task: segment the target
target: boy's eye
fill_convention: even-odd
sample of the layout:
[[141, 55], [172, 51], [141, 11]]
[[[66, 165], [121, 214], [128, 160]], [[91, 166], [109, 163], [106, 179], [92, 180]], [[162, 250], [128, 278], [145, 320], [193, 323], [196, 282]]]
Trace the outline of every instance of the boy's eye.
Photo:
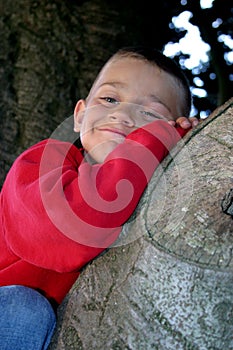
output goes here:
[[101, 99], [111, 104], [118, 104], [119, 103], [115, 98], [109, 97], [102, 97]]

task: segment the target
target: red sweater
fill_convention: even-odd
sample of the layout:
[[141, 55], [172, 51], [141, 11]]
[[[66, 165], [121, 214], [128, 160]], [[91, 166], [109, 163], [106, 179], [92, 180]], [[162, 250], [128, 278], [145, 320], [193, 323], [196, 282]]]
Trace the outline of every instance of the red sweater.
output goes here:
[[156, 121], [131, 133], [106, 159], [103, 164], [91, 165], [84, 161], [81, 151], [70, 143], [53, 140], [45, 140], [33, 146], [23, 153], [14, 163], [7, 176], [1, 192], [0, 263], [0, 286], [16, 284], [24, 285], [38, 290], [49, 299], [60, 303], [63, 299], [79, 275], [81, 270], [85, 265], [113, 243], [119, 235], [122, 226], [130, 216], [134, 210], [157, 165], [186, 132], [180, 128], [175, 128], [162, 121]]

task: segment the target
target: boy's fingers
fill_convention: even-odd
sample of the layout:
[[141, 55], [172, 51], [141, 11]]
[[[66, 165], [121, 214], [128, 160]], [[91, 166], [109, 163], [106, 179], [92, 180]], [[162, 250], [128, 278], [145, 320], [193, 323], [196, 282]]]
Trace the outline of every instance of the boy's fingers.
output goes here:
[[197, 126], [199, 123], [199, 119], [195, 117], [190, 117], [189, 120], [191, 122], [192, 126], [193, 127]]
[[176, 124], [177, 124], [183, 128], [186, 129], [188, 128], [197, 126], [199, 122], [199, 120], [195, 117], [188, 118], [184, 117], [180, 117], [176, 120]]

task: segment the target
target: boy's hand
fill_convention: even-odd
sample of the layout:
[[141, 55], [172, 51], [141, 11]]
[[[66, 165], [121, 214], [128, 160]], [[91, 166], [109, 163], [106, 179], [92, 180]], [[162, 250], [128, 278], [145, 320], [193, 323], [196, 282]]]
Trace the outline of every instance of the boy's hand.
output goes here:
[[175, 120], [177, 121], [169, 121], [169, 124], [174, 125], [172, 126], [178, 125], [184, 129], [192, 128], [198, 125], [199, 121], [196, 117], [192, 117], [188, 118], [184, 117], [180, 117]]

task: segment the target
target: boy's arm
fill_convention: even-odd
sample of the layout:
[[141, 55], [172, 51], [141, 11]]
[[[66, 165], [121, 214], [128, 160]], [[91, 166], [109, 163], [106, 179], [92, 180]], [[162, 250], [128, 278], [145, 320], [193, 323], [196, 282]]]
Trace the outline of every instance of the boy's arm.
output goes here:
[[34, 148], [26, 153], [13, 167], [8, 176], [2, 194], [6, 236], [10, 247], [15, 254], [39, 266], [57, 270], [63, 272], [79, 268], [114, 242], [117, 238], [125, 221], [130, 217], [158, 164], [163, 160], [170, 150], [186, 132], [184, 129], [174, 127], [163, 121], [156, 121], [129, 134], [124, 143], [119, 145], [107, 158], [103, 164], [93, 165], [83, 162], [79, 167], [80, 154], [73, 145], [68, 153], [60, 150], [61, 144], [49, 143], [44, 147], [42, 154]]
[[[83, 208], [79, 212], [79, 217], [86, 222], [97, 227], [106, 227], [108, 228], [121, 226], [131, 215], [137, 204], [154, 171], [160, 162], [165, 158], [169, 151], [180, 139], [186, 132], [180, 128], [170, 127], [167, 122], [159, 121], [136, 130], [128, 136], [123, 144], [121, 144], [108, 156], [103, 164], [91, 166], [87, 163], [82, 164], [79, 169], [78, 186], [79, 195], [77, 196], [81, 201], [79, 208]], [[75, 201], [72, 206], [75, 207]]]

